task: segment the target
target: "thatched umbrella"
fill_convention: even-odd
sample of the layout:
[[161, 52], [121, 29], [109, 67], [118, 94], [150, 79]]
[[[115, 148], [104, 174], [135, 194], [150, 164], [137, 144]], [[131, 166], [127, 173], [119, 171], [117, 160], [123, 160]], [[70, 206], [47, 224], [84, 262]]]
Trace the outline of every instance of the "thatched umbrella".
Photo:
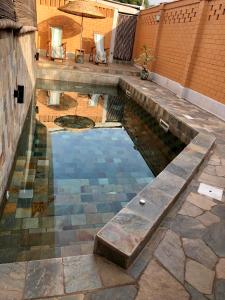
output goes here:
[[82, 43], [83, 23], [83, 17], [90, 18], [102, 19], [106, 17], [99, 11], [97, 9], [94, 4], [94, 2], [86, 0], [75, 0], [73, 1], [69, 1], [65, 6], [57, 8], [59, 9], [59, 10], [69, 14], [80, 16], [81, 16], [82, 20], [81, 21], [81, 26], [80, 45], [80, 51], [82, 48]]

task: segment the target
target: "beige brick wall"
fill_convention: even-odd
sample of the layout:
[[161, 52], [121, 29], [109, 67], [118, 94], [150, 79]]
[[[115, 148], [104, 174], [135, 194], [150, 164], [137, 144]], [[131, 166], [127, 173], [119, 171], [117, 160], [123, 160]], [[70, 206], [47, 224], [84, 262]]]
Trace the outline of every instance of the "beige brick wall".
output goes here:
[[[0, 201], [6, 186], [8, 177], [10, 172], [17, 146], [18, 141], [22, 130], [25, 118], [33, 96], [35, 83], [34, 59], [35, 49], [35, 38], [34, 33], [31, 33], [19, 36], [14, 35], [12, 31], [9, 30], [5, 31], [0, 29], [0, 111]], [[18, 84], [25, 86], [25, 91], [24, 104], [18, 104], [14, 96], [14, 90]]]
[[[154, 72], [181, 84], [183, 86], [191, 89], [216, 100], [221, 103], [225, 104], [225, 29], [225, 1], [221, 0], [182, 0], [169, 3], [145, 10], [140, 13], [138, 20], [133, 57], [137, 57], [140, 52], [141, 46], [145, 44], [153, 49], [156, 57], [155, 62], [148, 67]], [[158, 23], [154, 17], [159, 14], [162, 15]]]

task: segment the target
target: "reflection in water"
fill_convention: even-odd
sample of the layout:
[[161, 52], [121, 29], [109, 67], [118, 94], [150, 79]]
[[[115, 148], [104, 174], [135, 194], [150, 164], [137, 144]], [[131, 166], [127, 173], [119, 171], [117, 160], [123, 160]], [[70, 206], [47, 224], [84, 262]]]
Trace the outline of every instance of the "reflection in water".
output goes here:
[[60, 98], [62, 93], [58, 91], [49, 91], [48, 96], [49, 96], [48, 101], [48, 106], [59, 106], [60, 104]]
[[[38, 259], [91, 253], [93, 249], [93, 240], [97, 231], [108, 221], [147, 184], [183, 149], [184, 145], [170, 133], [166, 134], [153, 118], [131, 100], [126, 98], [120, 91], [98, 87], [69, 86], [65, 89], [65, 83], [58, 84], [54, 88], [56, 92], [44, 81], [45, 90], [38, 86], [36, 104], [39, 108], [39, 112], [36, 116], [33, 110], [29, 113], [24, 129], [8, 188], [9, 196], [6, 200], [0, 223], [0, 263], [7, 262]], [[72, 131], [63, 129], [54, 123], [55, 119], [67, 115], [89, 117], [96, 124], [93, 129], [78, 130]]]

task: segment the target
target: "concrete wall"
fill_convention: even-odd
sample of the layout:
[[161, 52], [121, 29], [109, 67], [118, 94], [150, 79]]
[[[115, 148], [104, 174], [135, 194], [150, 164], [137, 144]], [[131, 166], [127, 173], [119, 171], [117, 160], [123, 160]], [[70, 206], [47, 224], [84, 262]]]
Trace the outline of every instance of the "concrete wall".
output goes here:
[[[211, 112], [225, 120], [225, 79], [225, 36], [224, 32], [225, 24], [225, 1], [217, 0], [182, 0], [174, 2], [163, 4], [159, 6], [141, 11], [138, 20], [133, 57], [137, 57], [140, 52], [141, 46], [145, 44], [153, 49], [156, 59], [149, 67], [153, 74], [153, 80], [169, 88], [180, 96], [185, 98]], [[157, 22], [157, 15], [160, 19]]]
[[[46, 51], [47, 47], [47, 43], [50, 39], [50, 26], [62, 26], [63, 30], [63, 42], [67, 42], [67, 52], [75, 54], [75, 49], [80, 49], [80, 31], [81, 17], [68, 14], [61, 12], [57, 8], [64, 5], [66, 1], [64, 0], [36, 0], [37, 7], [38, 27], [38, 32], [36, 38], [37, 44], [37, 48]], [[98, 19], [84, 18], [83, 25], [83, 44], [82, 46], [86, 53], [90, 53], [92, 47], [94, 46], [93, 35], [94, 32], [101, 33], [104, 35], [105, 48], [110, 48], [111, 38], [113, 27], [114, 9], [99, 3], [98, 5], [96, 2], [96, 5], [100, 11], [105, 17], [104, 19]]]
[[[29, 107], [33, 96], [35, 83], [34, 61], [35, 47], [35, 34], [31, 33], [18, 36], [15, 36], [11, 30], [0, 30], [0, 109], [0, 201], [6, 186], [8, 178], [14, 158], [18, 142], [26, 116]], [[24, 85], [25, 89], [24, 104], [17, 104], [17, 101], [14, 97], [14, 89], [16, 89], [17, 85]]]

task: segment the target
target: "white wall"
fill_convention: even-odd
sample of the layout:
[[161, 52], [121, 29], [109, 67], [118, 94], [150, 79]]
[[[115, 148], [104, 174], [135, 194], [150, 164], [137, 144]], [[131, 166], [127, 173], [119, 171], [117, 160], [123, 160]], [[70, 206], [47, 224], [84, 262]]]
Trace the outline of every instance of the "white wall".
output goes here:
[[150, 6], [153, 5], [159, 5], [160, 3], [171, 2], [176, 1], [174, 0], [148, 0]]

